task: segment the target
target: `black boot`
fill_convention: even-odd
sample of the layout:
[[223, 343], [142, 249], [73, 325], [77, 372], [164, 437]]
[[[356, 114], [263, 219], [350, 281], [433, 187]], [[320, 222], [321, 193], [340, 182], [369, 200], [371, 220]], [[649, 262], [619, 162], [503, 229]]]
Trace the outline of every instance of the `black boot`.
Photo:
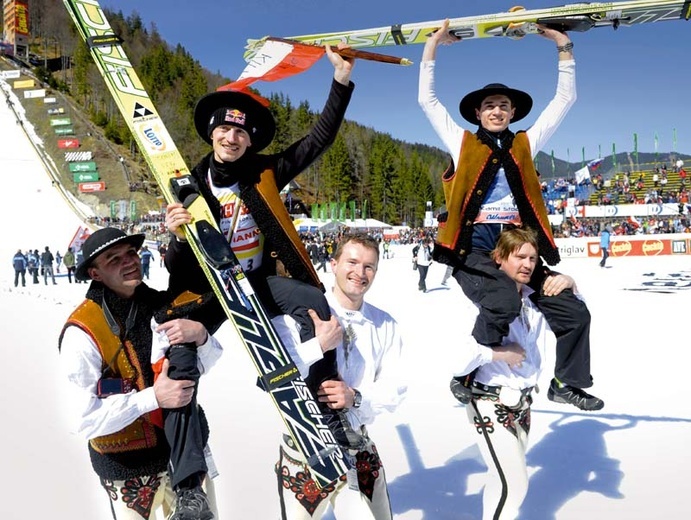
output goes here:
[[456, 376], [451, 379], [450, 385], [450, 389], [455, 398], [464, 405], [466, 405], [471, 401], [472, 395], [472, 384], [475, 378], [476, 370], [475, 370], [470, 373], [462, 376]]

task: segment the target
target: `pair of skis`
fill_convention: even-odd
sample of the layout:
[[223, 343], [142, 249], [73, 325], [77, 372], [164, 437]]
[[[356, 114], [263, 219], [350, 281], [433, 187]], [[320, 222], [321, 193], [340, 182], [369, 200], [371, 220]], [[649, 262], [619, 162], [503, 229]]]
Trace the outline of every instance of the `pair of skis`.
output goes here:
[[321, 488], [336, 480], [351, 468], [347, 457], [336, 443], [330, 430], [323, 421], [316, 402], [280, 340], [227, 242], [221, 233], [205, 200], [199, 193], [193, 178], [124, 51], [119, 38], [113, 31], [97, 0], [63, 0], [80, 34], [88, 46], [93, 59], [150, 168], [167, 203], [182, 202], [193, 216], [193, 223], [185, 229], [190, 245], [226, 314], [237, 330], [265, 388], [273, 401], [297, 447], [307, 459], [316, 484]]
[[[450, 34], [465, 40], [501, 37], [518, 38], [538, 32], [537, 23], [559, 30], [583, 32], [595, 28], [609, 27], [615, 29], [646, 23], [676, 20], [689, 20], [691, 16], [691, 0], [630, 0], [630, 1], [577, 3], [550, 8], [530, 9], [515, 7], [507, 12], [455, 18], [450, 18], [449, 29]], [[376, 28], [286, 37], [288, 40], [317, 45], [345, 43], [354, 49], [409, 44], [424, 44], [428, 36], [441, 27], [444, 20], [399, 24]], [[269, 37], [259, 39], [251, 39], [247, 41], [245, 56], [246, 62], [251, 60]]]

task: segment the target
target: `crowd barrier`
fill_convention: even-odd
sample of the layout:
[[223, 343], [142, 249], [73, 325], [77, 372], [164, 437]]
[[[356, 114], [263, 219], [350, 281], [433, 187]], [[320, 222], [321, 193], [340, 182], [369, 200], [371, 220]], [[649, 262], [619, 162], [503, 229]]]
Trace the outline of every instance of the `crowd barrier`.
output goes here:
[[[610, 257], [634, 256], [687, 255], [691, 255], [691, 234], [660, 234], [613, 236], [610, 245]], [[560, 254], [563, 259], [572, 258], [601, 257], [600, 237], [583, 237], [581, 238], [557, 238], [556, 243], [559, 248]]]

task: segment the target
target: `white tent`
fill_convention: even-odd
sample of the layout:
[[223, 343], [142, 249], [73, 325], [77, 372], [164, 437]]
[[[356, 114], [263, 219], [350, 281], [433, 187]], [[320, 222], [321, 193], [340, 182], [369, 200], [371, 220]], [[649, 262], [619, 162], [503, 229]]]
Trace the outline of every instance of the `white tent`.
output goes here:
[[308, 218], [294, 219], [294, 225], [299, 232], [315, 232], [319, 231], [328, 232], [336, 231], [340, 228], [347, 228], [350, 230], [364, 230], [362, 231], [376, 230], [380, 231], [393, 228], [390, 224], [385, 223], [375, 219], [365, 219], [325, 220], [320, 220]]

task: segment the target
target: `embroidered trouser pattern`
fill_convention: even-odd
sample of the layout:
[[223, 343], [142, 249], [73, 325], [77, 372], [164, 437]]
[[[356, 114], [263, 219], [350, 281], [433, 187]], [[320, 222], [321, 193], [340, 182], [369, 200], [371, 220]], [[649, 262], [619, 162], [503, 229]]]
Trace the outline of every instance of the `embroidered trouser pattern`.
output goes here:
[[483, 520], [509, 520], [517, 518], [520, 507], [526, 495], [528, 487], [528, 478], [525, 454], [527, 449], [530, 424], [530, 396], [526, 396], [518, 406], [509, 408], [501, 404], [496, 396], [475, 396], [466, 408], [470, 424], [479, 436], [477, 440], [480, 451], [488, 469], [483, 496]]
[[380, 520], [392, 520], [392, 515], [383, 467], [374, 443], [369, 438], [366, 447], [354, 455], [356, 462], [358, 490], [350, 489], [346, 475], [322, 489], [318, 489], [301, 454], [283, 442], [280, 448], [279, 459], [275, 467], [278, 484], [278, 491], [280, 499], [282, 520], [306, 520], [322, 518], [330, 505], [337, 519]]
[[[114, 520], [147, 520], [155, 518], [159, 508], [162, 514], [159, 518], [169, 518], [174, 509], [176, 496], [171, 485], [168, 473], [164, 472], [157, 475], [144, 476], [123, 480], [113, 480], [101, 479], [101, 484], [107, 492], [110, 499], [112, 516]], [[207, 478], [204, 482], [203, 487], [207, 495], [211, 509], [218, 519], [214, 489], [211, 479]]]

